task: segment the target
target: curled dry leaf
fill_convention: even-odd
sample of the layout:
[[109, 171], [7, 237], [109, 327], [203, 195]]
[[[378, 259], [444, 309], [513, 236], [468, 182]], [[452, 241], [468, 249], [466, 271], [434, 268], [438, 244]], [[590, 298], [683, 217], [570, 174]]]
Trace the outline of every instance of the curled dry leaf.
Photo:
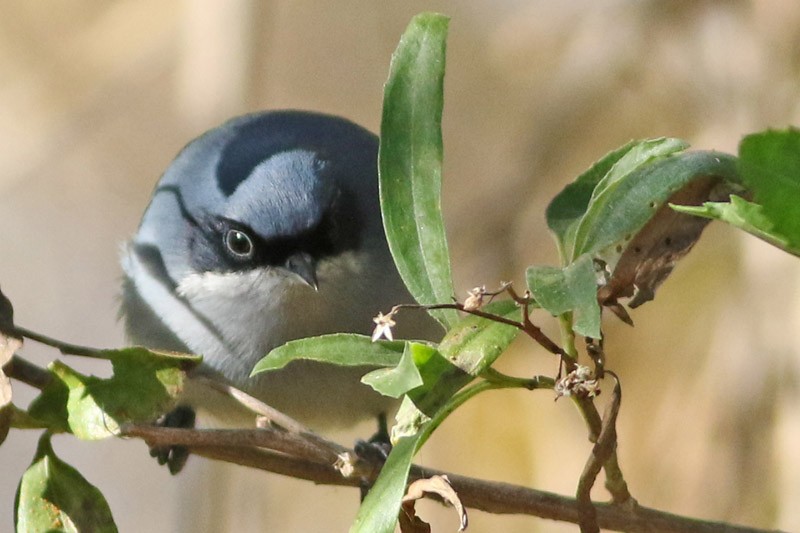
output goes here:
[[22, 340], [15, 335], [13, 321], [13, 307], [10, 302], [0, 290], [0, 443], [3, 442], [8, 432], [11, 415], [11, 407], [12, 393], [10, 380], [3, 371], [3, 367], [9, 362], [14, 354], [22, 346]]
[[10, 381], [1, 368], [9, 362], [16, 351], [21, 347], [22, 343], [20, 339], [10, 336], [8, 336], [4, 333], [0, 332], [0, 410], [11, 402], [11, 386]]
[[469, 523], [466, 511], [458, 496], [452, 487], [446, 475], [435, 475], [431, 477], [417, 480], [408, 486], [406, 495], [402, 498], [402, 506], [400, 516], [400, 529], [402, 533], [426, 533], [431, 531], [430, 526], [416, 515], [415, 508], [415, 502], [429, 494], [441, 499], [444, 503], [453, 506], [459, 516], [460, 524], [458, 532], [465, 531]]
[[5, 365], [10, 361], [14, 354], [22, 346], [22, 339], [16, 335], [13, 319], [13, 306], [7, 297], [0, 290], [0, 410], [6, 407], [11, 401], [11, 385], [9, 379], [2, 370]]
[[609, 281], [598, 290], [598, 301], [625, 321], [631, 324], [630, 317], [618, 302], [619, 298], [632, 297], [628, 304], [632, 309], [653, 299], [655, 292], [671, 273], [676, 263], [689, 252], [699, 238], [709, 220], [678, 213], [670, 208], [668, 204], [691, 205], [701, 205], [707, 201], [719, 201], [728, 198], [731, 192], [728, 184], [718, 177], [704, 176], [697, 178], [675, 193], [662, 206], [654, 206], [655, 214], [639, 232], [624, 243], [616, 245], [614, 252], [621, 255], [612, 267]]
[[11, 336], [15, 336], [15, 328], [13, 322], [13, 313], [14, 315], [13, 307], [9, 299], [0, 291], [0, 333]]

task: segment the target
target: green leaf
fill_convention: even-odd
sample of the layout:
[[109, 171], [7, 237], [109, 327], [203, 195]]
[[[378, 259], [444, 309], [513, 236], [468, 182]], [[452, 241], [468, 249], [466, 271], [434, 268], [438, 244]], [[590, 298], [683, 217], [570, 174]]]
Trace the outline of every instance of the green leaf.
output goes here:
[[382, 468], [380, 475], [362, 503], [350, 531], [352, 533], [394, 533], [402, 498], [404, 496], [412, 459], [417, 450], [417, 446], [423, 435], [420, 431], [416, 435], [400, 439], [394, 446]]
[[29, 410], [31, 416], [46, 423], [55, 431], [69, 431], [79, 438], [91, 440], [105, 438], [117, 434], [120, 424], [127, 422], [145, 422], [168, 410], [182, 391], [186, 371], [200, 362], [200, 357], [150, 351], [139, 346], [117, 350], [104, 350], [99, 354], [111, 360], [114, 375], [108, 380], [81, 374], [59, 361], [52, 362], [49, 368], [55, 378], [32, 403]]
[[366, 384], [385, 396], [390, 396], [397, 399], [409, 391], [423, 385], [426, 377], [429, 384], [433, 382], [441, 375], [442, 363], [437, 364], [437, 359], [446, 365], [450, 365], [435, 348], [426, 344], [422, 344], [415, 342], [408, 342], [399, 363], [393, 368], [380, 368], [371, 372], [362, 378], [361, 382]]
[[251, 375], [282, 368], [292, 361], [298, 359], [304, 359], [329, 363], [341, 366], [369, 366], [392, 367], [399, 363], [405, 347], [405, 341], [386, 341], [380, 340], [373, 342], [370, 337], [354, 334], [331, 334], [317, 337], [306, 338], [292, 341], [272, 350], [269, 354], [257, 363]]
[[619, 185], [621, 180], [635, 171], [675, 152], [686, 148], [686, 144], [679, 140], [670, 138], [660, 138], [649, 140], [637, 141], [610, 167], [608, 171], [597, 183], [588, 202], [583, 216], [580, 221], [576, 224], [572, 235], [570, 260], [576, 259], [582, 252], [578, 251], [583, 244], [578, 241], [591, 223], [592, 219], [587, 219], [588, 211], [597, 205], [603, 194], [608, 198]]
[[683, 140], [672, 138], [658, 138], [638, 142], [621, 158], [614, 164], [606, 175], [600, 180], [593, 193], [593, 197], [590, 202], [601, 195], [606, 193], [622, 179], [643, 166], [668, 156], [684, 150], [690, 146]]
[[548, 227], [554, 235], [563, 261], [565, 261], [565, 255], [572, 247], [572, 240], [577, 224], [586, 211], [596, 185], [609, 171], [614, 164], [634, 147], [639, 141], [633, 141], [607, 154], [581, 175], [573, 182], [567, 185], [549, 204], [546, 211], [546, 219]]
[[[69, 432], [70, 430], [68, 421], [69, 417], [67, 409], [67, 405], [69, 400], [69, 387], [61, 380], [56, 378], [51, 381], [32, 402], [29, 407], [28, 412], [31, 416], [45, 424], [48, 430], [53, 433]], [[55, 374], [52, 363], [50, 371]]]
[[[493, 364], [498, 357], [502, 354], [516, 337], [520, 330], [514, 326], [494, 321], [474, 315], [470, 315], [464, 318], [449, 331], [442, 340], [439, 347], [440, 352], [457, 367], [472, 376], [476, 376]], [[485, 306], [481, 310], [486, 313], [497, 315], [508, 320], [517, 321], [521, 320], [521, 311], [514, 301], [508, 300], [501, 300]]]
[[[448, 18], [439, 14], [423, 13], [413, 18], [393, 55], [388, 80], [385, 84], [379, 157], [380, 196], [384, 225], [389, 246], [400, 274], [413, 297], [421, 304], [434, 304], [449, 301], [454, 294], [449, 256], [441, 209], [441, 178], [443, 151], [442, 146], [441, 121], [443, 102], [443, 85]], [[431, 311], [433, 316], [447, 328], [455, 324], [458, 318], [454, 310]]]
[[[421, 371], [424, 383], [421, 387], [411, 390], [408, 395], [420, 412], [429, 417], [433, 417], [441, 407], [445, 405], [453, 395], [492, 365], [518, 335], [519, 329], [513, 326], [473, 315], [468, 315], [460, 320], [444, 337], [435, 356], [430, 357]], [[508, 320], [519, 321], [521, 317], [521, 311], [513, 301], [503, 300], [486, 305], [482, 310], [487, 313], [499, 316]], [[398, 419], [398, 423], [406, 422]]]
[[[399, 437], [373, 487], [362, 504], [351, 532], [393, 532], [395, 526], [411, 463], [416, 451], [427, 439], [435, 428], [431, 424], [431, 419], [437, 412], [445, 407], [454, 395], [494, 362], [519, 333], [516, 327], [471, 315], [460, 320], [439, 345], [443, 359], [435, 353], [430, 354], [427, 364], [431, 365], [430, 373], [422, 371], [424, 385], [413, 389], [405, 399], [397, 416], [397, 424], [393, 430], [393, 437]], [[504, 300], [487, 305], [483, 311], [512, 320], [520, 320], [520, 310], [513, 301]], [[426, 375], [438, 377], [429, 383]], [[433, 365], [447, 364], [438, 368]]]
[[687, 206], [671, 205], [672, 209], [679, 212], [711, 219], [723, 221], [763, 240], [796, 256], [800, 256], [800, 247], [794, 246], [782, 235], [775, 231], [773, 222], [764, 214], [763, 206], [748, 201], [738, 196], [732, 195], [729, 202], [706, 202], [701, 206]]
[[568, 312], [574, 312], [573, 330], [582, 335], [598, 339], [601, 337], [601, 310], [597, 300], [597, 288], [596, 275], [592, 259], [589, 255], [583, 255], [563, 269], [544, 266], [532, 266], [527, 271], [527, 279], [528, 287], [537, 303], [555, 317]]
[[763, 216], [773, 224], [775, 234], [781, 235], [792, 249], [800, 248], [800, 130], [792, 128], [780, 131], [768, 131], [747, 136], [741, 142], [739, 148], [739, 167], [744, 182], [754, 193], [754, 200], [763, 206]]
[[671, 196], [694, 179], [701, 176], [717, 176], [731, 182], [739, 182], [735, 157], [720, 153], [700, 151], [695, 152], [675, 154], [636, 167], [630, 173], [615, 177], [612, 183], [602, 182], [597, 186], [601, 191], [593, 195], [591, 202], [576, 231], [572, 261], [584, 254], [598, 255], [613, 254], [616, 248], [620, 253], [624, 248], [623, 243], [629, 242]]
[[14, 518], [16, 531], [52, 531], [83, 532], [90, 531], [100, 533], [117, 531], [109, 506], [98, 489], [92, 485], [75, 469], [62, 461], [55, 455], [50, 442], [50, 435], [46, 432], [40, 440], [34, 461], [24, 474], [17, 489]]

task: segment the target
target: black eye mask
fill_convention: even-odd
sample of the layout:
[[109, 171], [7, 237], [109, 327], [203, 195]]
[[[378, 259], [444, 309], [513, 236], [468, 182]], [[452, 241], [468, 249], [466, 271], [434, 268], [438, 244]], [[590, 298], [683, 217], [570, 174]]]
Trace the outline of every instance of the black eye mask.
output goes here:
[[340, 205], [336, 201], [315, 227], [298, 234], [290, 236], [280, 236], [266, 239], [258, 235], [246, 225], [227, 219], [210, 215], [204, 215], [198, 224], [194, 218], [188, 223], [190, 259], [193, 268], [198, 271], [232, 272], [237, 271], [244, 271], [266, 266], [283, 267], [291, 256], [303, 252], [308, 254], [318, 261], [358, 247], [359, 238], [355, 217], [348, 217], [348, 213], [335, 211]]

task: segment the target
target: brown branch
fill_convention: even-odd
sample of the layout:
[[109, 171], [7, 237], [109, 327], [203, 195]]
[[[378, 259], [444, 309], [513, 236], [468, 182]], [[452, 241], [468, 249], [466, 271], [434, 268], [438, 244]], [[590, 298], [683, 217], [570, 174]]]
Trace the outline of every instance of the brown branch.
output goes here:
[[[225, 433], [235, 434], [241, 430], [201, 430], [154, 428], [147, 429], [143, 426], [125, 426], [126, 436], [145, 435], [161, 443], [187, 445], [191, 452], [211, 459], [224, 461], [310, 481], [317, 484], [358, 487], [363, 480], [375, 481], [381, 465], [368, 462], [364, 457], [355, 459], [353, 474], [345, 477], [333, 463], [322, 463], [252, 446], [239, 447], [215, 446], [210, 443], [227, 439]], [[413, 465], [409, 481], [446, 474], [464, 506], [494, 514], [523, 514], [548, 519], [576, 523], [580, 521], [580, 507], [575, 499], [548, 492], [505, 483], [482, 480]], [[738, 526], [717, 522], [693, 519], [639, 506], [624, 506], [611, 503], [593, 504], [597, 517], [597, 524], [604, 529], [640, 533], [764, 533], [768, 530]], [[232, 441], [241, 438], [234, 435]], [[252, 437], [248, 435], [242, 442]], [[351, 449], [352, 457], [357, 457]], [[253, 430], [246, 430], [247, 435]]]
[[[151, 444], [184, 445], [195, 455], [310, 481], [317, 484], [360, 487], [364, 479], [374, 483], [382, 465], [358, 457], [355, 452], [314, 435], [311, 441], [307, 433], [272, 429], [246, 430], [205, 430], [168, 428], [139, 425], [127, 425], [122, 428], [122, 436], [141, 438]], [[500, 482], [494, 482], [446, 473], [462, 502], [470, 508], [497, 514], [523, 514], [579, 524], [581, 510], [575, 499], [548, 492]], [[610, 503], [593, 503], [599, 527], [611, 530], [648, 533], [765, 533], [769, 530], [730, 525], [724, 523], [693, 519], [639, 506]], [[48, 371], [15, 355], [3, 369], [9, 376], [38, 388], [43, 388], [52, 378]], [[602, 434], [602, 423], [593, 403], [588, 402], [581, 411], [596, 424], [598, 437]], [[413, 465], [410, 475], [411, 481], [445, 473]], [[609, 478], [609, 464], [616, 464], [616, 453], [604, 465]], [[343, 475], [342, 458], [350, 468], [349, 475]], [[271, 450], [253, 445], [274, 446]], [[629, 497], [614, 501], [631, 501]]]
[[245, 448], [250, 447], [266, 448], [272, 451], [290, 455], [294, 458], [324, 464], [334, 464], [340, 456], [339, 446], [321, 447], [318, 440], [312, 440], [302, 435], [271, 428], [231, 430], [217, 429], [204, 429], [187, 432], [179, 428], [158, 427], [150, 425], [128, 424], [121, 427], [121, 436], [142, 438], [151, 447], [162, 447], [167, 446]]

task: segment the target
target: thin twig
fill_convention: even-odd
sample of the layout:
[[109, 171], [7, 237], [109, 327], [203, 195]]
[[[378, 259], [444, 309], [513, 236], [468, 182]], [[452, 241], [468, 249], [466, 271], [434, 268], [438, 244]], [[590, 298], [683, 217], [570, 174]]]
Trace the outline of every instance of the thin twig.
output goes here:
[[215, 390], [233, 399], [248, 410], [257, 415], [264, 418], [270, 423], [278, 426], [288, 431], [295, 433], [302, 433], [311, 432], [306, 427], [292, 418], [271, 407], [260, 400], [228, 384], [215, 379], [206, 378], [201, 376], [191, 378], [196, 382]]
[[[633, 499], [623, 475], [618, 460], [616, 450], [613, 450], [603, 466], [605, 471], [606, 477], [605, 487], [611, 495], [614, 502], [622, 505], [630, 503]], [[576, 396], [572, 396], [589, 429], [589, 441], [593, 443], [597, 442], [600, 436], [602, 429], [602, 420], [596, 407], [591, 398], [585, 398]]]
[[516, 328], [522, 330], [524, 329], [523, 325], [519, 322], [507, 318], [502, 316], [484, 312], [476, 309], [465, 309], [462, 303], [454, 303], [452, 304], [433, 304], [429, 305], [415, 304], [400, 304], [393, 306], [392, 311], [403, 309], [416, 309], [433, 310], [448, 309], [455, 310], [470, 314], [508, 325]]
[[567, 355], [563, 348], [559, 346], [542, 332], [530, 319], [529, 307], [533, 302], [530, 292], [526, 291], [525, 296], [521, 296], [515, 291], [511, 285], [507, 285], [506, 291], [515, 302], [523, 308], [523, 331], [539, 344], [552, 353], [563, 358]]
[[63, 354], [68, 355], [74, 355], [95, 358], [108, 359], [102, 354], [103, 350], [63, 342], [58, 340], [19, 326], [17, 325], [16, 330], [18, 334], [26, 338], [57, 349]]
[[395, 305], [392, 309], [392, 313], [400, 309], [421, 309], [430, 310], [451, 309], [473, 315], [517, 328], [528, 335], [536, 342], [553, 354], [563, 356], [564, 352], [561, 348], [528, 319], [527, 322], [518, 322], [499, 315], [485, 312], [478, 309], [467, 309], [460, 303], [455, 303], [451, 304], [434, 304], [430, 305], [414, 304], [401, 304]]
[[602, 335], [600, 339], [592, 339], [589, 337], [585, 337], [586, 352], [594, 364], [594, 371], [595, 375], [598, 379], [602, 379], [604, 376], [605, 363], [604, 340]]

